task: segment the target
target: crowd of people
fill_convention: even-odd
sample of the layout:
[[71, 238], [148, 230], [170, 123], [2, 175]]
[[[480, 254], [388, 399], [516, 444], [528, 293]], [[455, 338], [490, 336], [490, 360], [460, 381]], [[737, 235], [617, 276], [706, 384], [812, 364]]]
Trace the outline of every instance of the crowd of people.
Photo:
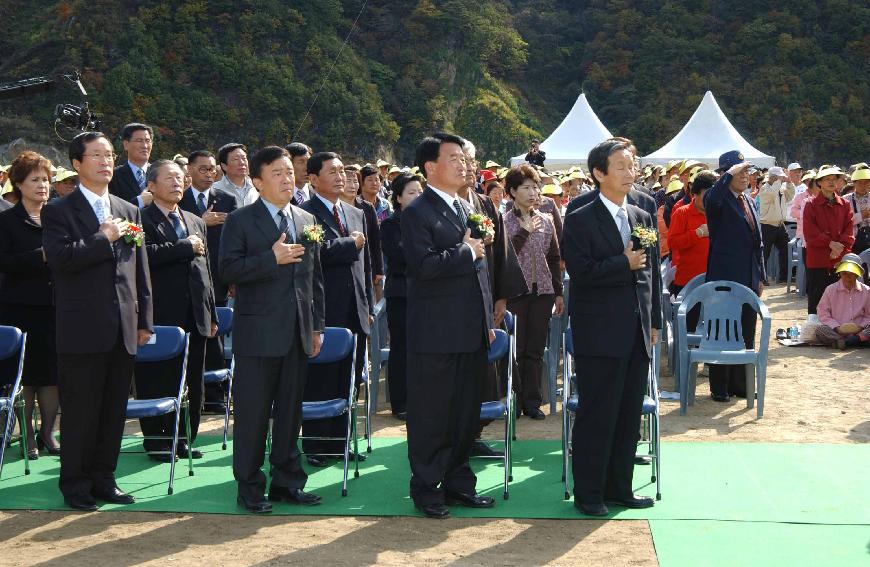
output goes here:
[[[304, 490], [307, 477], [303, 466], [326, 467], [341, 455], [348, 416], [302, 422], [301, 402], [347, 398], [351, 371], [361, 384], [376, 304], [385, 300], [390, 339], [388, 379], [392, 415], [407, 422], [411, 499], [427, 517], [446, 518], [449, 504], [490, 508], [494, 499], [478, 495], [469, 457], [500, 454], [481, 438], [480, 402], [505, 397], [507, 367], [487, 363], [486, 350], [509, 311], [516, 317], [514, 383], [519, 415], [543, 421], [542, 364], [551, 317], [568, 313], [573, 322], [580, 400], [573, 437], [575, 505], [587, 515], [607, 515], [607, 505], [649, 507], [654, 501], [633, 495], [630, 485], [649, 355], [662, 327], [662, 262], [676, 269], [669, 291], [675, 296], [696, 275], [739, 282], [761, 295], [765, 285], [787, 279], [789, 230], [795, 230], [804, 256], [809, 314], [818, 316], [817, 342], [841, 348], [870, 345], [870, 293], [858, 253], [870, 246], [870, 167], [858, 163], [845, 172], [833, 164], [806, 171], [798, 163], [762, 170], [731, 150], [714, 165], [687, 160], [640, 168], [634, 144], [625, 138], [610, 138], [592, 149], [586, 166], [550, 172], [536, 141], [522, 165], [478, 164], [473, 142], [442, 132], [420, 142], [413, 166], [345, 163], [340, 155], [298, 142], [251, 151], [241, 142], [153, 160], [154, 128], [133, 122], [120, 131], [121, 159], [109, 137], [99, 132], [81, 133], [69, 145], [69, 171], [28, 150], [0, 170], [0, 283], [0, 322], [28, 332], [23, 379], [29, 459], [60, 454], [60, 489], [69, 507], [93, 511], [98, 500], [124, 504], [135, 500], [117, 487], [114, 477], [128, 396], [171, 397], [177, 389], [181, 360], [135, 364], [136, 349], [150, 340], [155, 325], [181, 326], [190, 336], [187, 366], [191, 431], [171, 454], [172, 418], [142, 418], [145, 452], [156, 461], [203, 457], [194, 446], [203, 410], [223, 411], [227, 392], [203, 385], [203, 371], [225, 366], [222, 338], [217, 336], [217, 307], [234, 307], [232, 349], [235, 360], [233, 468], [240, 506], [254, 513], [269, 512], [274, 501], [316, 505], [321, 497]], [[350, 359], [309, 366], [306, 361], [319, 353], [324, 327], [346, 327], [358, 338], [355, 369]], [[710, 366], [711, 395], [717, 402], [746, 394], [743, 367]], [[273, 420], [268, 494], [262, 470], [269, 419]], [[747, 346], [754, 341], [755, 312], [744, 310], [743, 325]], [[780, 272], [768, 277], [764, 266], [775, 248]], [[563, 300], [566, 271], [570, 278], [570, 306]], [[38, 404], [41, 427], [34, 432], [32, 416]], [[60, 409], [61, 449], [54, 432]], [[0, 373], [14, 373], [7, 360]]]

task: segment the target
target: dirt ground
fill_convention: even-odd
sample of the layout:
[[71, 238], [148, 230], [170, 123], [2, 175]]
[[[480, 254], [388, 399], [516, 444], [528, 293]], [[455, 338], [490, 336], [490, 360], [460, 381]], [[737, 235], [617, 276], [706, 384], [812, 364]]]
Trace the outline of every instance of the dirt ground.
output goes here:
[[[0, 565], [137, 565], [142, 564], [213, 565], [562, 565], [658, 565], [647, 521], [467, 520], [430, 521], [422, 518], [272, 517], [130, 513], [0, 512], [0, 538], [5, 548]], [[867, 443], [870, 439], [870, 350], [837, 352], [817, 347], [783, 347], [772, 341], [769, 353], [764, 418], [758, 421], [755, 409], [747, 409], [744, 399], [722, 404], [711, 401], [706, 380], [699, 376], [697, 400], [685, 416], [680, 416], [678, 401], [663, 401], [662, 432], [664, 441], [717, 441], [812, 443]], [[773, 317], [772, 331], [804, 319], [806, 302], [786, 293], [783, 285], [766, 291], [764, 297]], [[523, 418], [518, 421], [518, 439], [558, 439], [561, 413], [539, 422]], [[375, 436], [405, 436], [405, 426], [390, 416], [388, 405], [382, 403], [372, 425]], [[203, 423], [202, 433], [218, 433], [223, 421], [211, 416]], [[674, 390], [673, 379], [664, 374], [661, 389]], [[498, 436], [498, 426], [492, 426], [485, 436]]]

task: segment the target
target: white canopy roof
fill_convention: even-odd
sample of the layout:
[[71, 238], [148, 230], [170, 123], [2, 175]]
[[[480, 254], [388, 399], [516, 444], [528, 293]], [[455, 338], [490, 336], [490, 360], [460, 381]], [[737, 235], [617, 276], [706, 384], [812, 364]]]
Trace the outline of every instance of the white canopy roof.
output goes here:
[[[581, 94], [568, 114], [550, 136], [540, 144], [540, 149], [546, 153], [545, 167], [549, 170], [562, 169], [577, 165], [585, 166], [589, 152], [596, 144], [612, 136], [608, 129], [603, 125], [587, 101], [585, 94]], [[514, 166], [524, 162], [526, 153], [511, 158], [510, 165]]]
[[715, 169], [718, 165], [718, 157], [729, 150], [739, 150], [747, 160], [761, 167], [772, 167], [775, 163], [775, 158], [764, 153], [754, 147], [741, 136], [723, 113], [711, 92], [707, 91], [695, 112], [680, 132], [660, 149], [641, 159], [644, 164], [664, 164], [672, 160], [693, 159], [707, 164]]

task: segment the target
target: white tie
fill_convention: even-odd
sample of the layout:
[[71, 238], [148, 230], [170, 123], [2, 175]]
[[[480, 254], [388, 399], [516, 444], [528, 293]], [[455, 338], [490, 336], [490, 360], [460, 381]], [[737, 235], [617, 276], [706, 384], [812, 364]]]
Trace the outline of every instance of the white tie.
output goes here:
[[619, 208], [617, 214], [618, 224], [618, 228], [622, 238], [623, 246], [627, 246], [630, 239], [630, 232], [629, 225], [625, 210], [623, 208]]
[[103, 199], [98, 199], [94, 204], [94, 208], [97, 219], [101, 225], [104, 221], [106, 216]]

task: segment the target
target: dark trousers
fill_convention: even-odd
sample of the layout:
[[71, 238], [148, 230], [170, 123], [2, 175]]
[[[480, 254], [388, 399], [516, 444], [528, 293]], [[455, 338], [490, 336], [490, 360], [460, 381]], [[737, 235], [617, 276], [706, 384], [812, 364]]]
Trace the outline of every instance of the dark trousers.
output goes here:
[[[687, 312], [686, 321], [686, 328], [688, 333], [693, 333], [697, 327], [700, 318], [700, 314], [702, 305], [699, 303]], [[668, 288], [672, 298], [676, 298], [685, 286], [678, 285], [672, 283]], [[676, 324], [676, 318], [673, 323]]]
[[302, 416], [302, 398], [306, 382], [308, 360], [297, 337], [296, 343], [287, 355], [278, 357], [262, 357], [236, 356], [234, 391], [233, 473], [238, 485], [238, 494], [248, 501], [260, 501], [265, 493], [266, 478], [262, 470], [269, 419], [273, 419], [271, 452], [269, 458], [272, 469], [272, 486], [294, 489], [305, 487], [307, 475], [302, 468], [298, 440]]
[[788, 261], [788, 235], [784, 225], [775, 226], [761, 223], [762, 232], [764, 265], [767, 266], [770, 255], [773, 249], [776, 248], [778, 256], [779, 266], [778, 281], [782, 282], [786, 280]]
[[[179, 357], [171, 360], [135, 364], [136, 397], [142, 399], [169, 397], [177, 397], [183, 360]], [[203, 374], [207, 339], [195, 330], [190, 332], [188, 351], [188, 362], [186, 376], [188, 388], [191, 436], [187, 441], [191, 446], [197, 435], [201, 417], [203, 400]], [[176, 414], [168, 414], [163, 416], [140, 419], [140, 425], [143, 435], [147, 437], [153, 436], [171, 438], [174, 433]], [[171, 449], [171, 439], [144, 439], [143, 444], [146, 451], [166, 451]], [[179, 416], [179, 438], [185, 437], [186, 433], [182, 416]]]
[[[709, 364], [709, 381], [711, 394], [718, 396], [735, 395], [746, 396], [746, 365], [723, 365]], [[743, 304], [741, 315], [741, 326], [745, 345], [748, 350], [754, 348], [754, 342], [757, 319], [756, 311], [748, 305]]]
[[403, 297], [388, 297], [387, 302], [387, 315], [390, 339], [390, 353], [388, 363], [388, 383], [390, 395], [390, 402], [393, 414], [401, 413], [406, 411], [407, 385], [406, 381], [407, 369], [406, 331], [407, 327], [407, 300]]
[[59, 398], [63, 413], [60, 428], [62, 447], [59, 487], [65, 497], [88, 495], [94, 489], [103, 490], [115, 487], [114, 473], [117, 465], [126, 414], [126, 406], [132, 379], [134, 357], [127, 352], [120, 332], [114, 347], [107, 352], [83, 354], [58, 354], [58, 378]]
[[[206, 338], [205, 365], [205, 370], [220, 370], [227, 367], [224, 351], [223, 341], [223, 337]], [[226, 386], [223, 384], [210, 384], [205, 387], [203, 396], [205, 404], [220, 404], [225, 403], [226, 397]], [[217, 307], [225, 307], [227, 302], [225, 300], [216, 302]]]
[[[573, 429], [572, 450], [575, 503], [596, 504], [606, 499], [629, 497], [633, 492], [632, 483], [636, 445], [640, 423], [642, 403], [648, 374], [649, 359], [639, 321], [631, 350], [627, 356], [619, 358], [577, 356], [576, 361], [579, 405]], [[582, 346], [575, 341], [575, 352], [582, 352]]]
[[487, 351], [481, 340], [481, 346], [472, 353], [440, 354], [408, 353], [408, 367], [415, 370], [408, 373], [407, 423], [408, 455], [411, 470], [410, 495], [414, 502], [421, 505], [444, 502], [444, 490], [468, 494], [476, 494], [476, 478], [469, 465], [469, 459], [476, 431], [478, 427], [487, 362]]
[[[334, 363], [311, 365], [308, 371], [309, 378], [304, 391], [304, 401], [318, 401], [336, 399], [347, 399], [350, 393], [350, 376], [352, 356]], [[345, 438], [350, 412], [346, 414], [328, 419], [303, 421], [302, 435], [308, 437], [324, 437]], [[304, 452], [309, 455], [343, 455], [345, 442], [337, 440], [332, 441], [303, 439], [302, 444]], [[365, 359], [367, 335], [355, 331], [357, 341], [355, 374], [357, 384], [359, 383]]]
[[807, 289], [808, 314], [816, 314], [818, 304], [826, 288], [839, 279], [832, 269], [824, 268], [807, 268], [805, 272], [806, 274], [806, 291]]
[[516, 361], [514, 373], [514, 390], [517, 392], [519, 407], [525, 410], [539, 409], [543, 402], [542, 381], [543, 357], [548, 335], [548, 329], [555, 298], [553, 294], [538, 295], [534, 294], [527, 294], [508, 301], [508, 309], [516, 316]]

